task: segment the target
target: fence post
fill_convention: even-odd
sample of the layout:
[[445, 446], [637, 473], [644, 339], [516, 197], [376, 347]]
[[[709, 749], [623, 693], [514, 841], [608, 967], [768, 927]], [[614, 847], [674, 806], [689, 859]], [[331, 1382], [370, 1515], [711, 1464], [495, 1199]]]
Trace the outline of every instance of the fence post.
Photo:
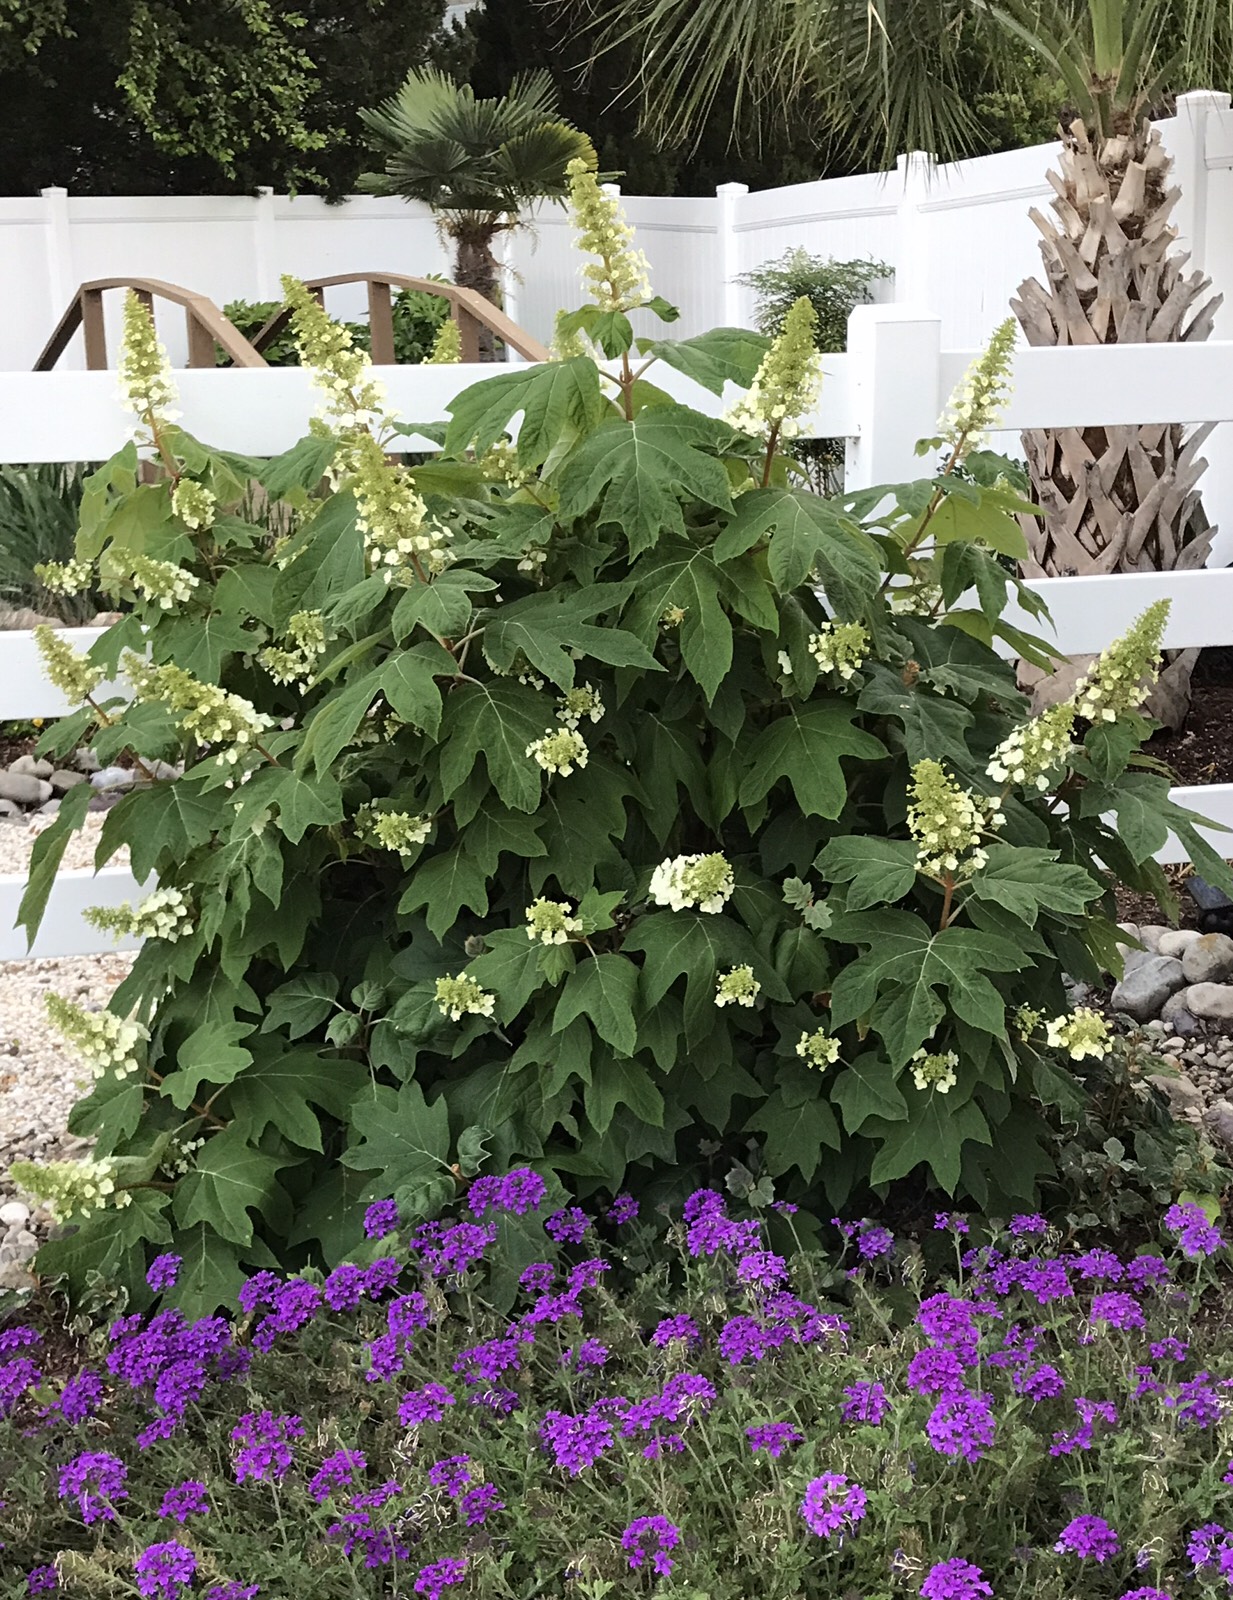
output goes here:
[[1184, 249], [1190, 251], [1192, 267], [1203, 269], [1207, 266], [1207, 239], [1209, 178], [1206, 160], [1208, 119], [1210, 115], [1230, 111], [1230, 94], [1210, 90], [1197, 90], [1177, 96], [1175, 116], [1168, 140], [1168, 148], [1174, 159], [1174, 170], [1181, 195], [1173, 217]]
[[896, 166], [900, 181], [900, 191], [897, 206], [897, 233], [895, 265], [895, 298], [902, 304], [928, 304], [930, 297], [930, 286], [928, 282], [928, 242], [925, 218], [919, 206], [928, 193], [934, 170], [933, 158], [921, 151], [898, 156]]
[[[519, 319], [518, 280], [515, 262], [515, 228], [509, 228], [502, 234], [500, 253], [502, 308], [511, 321], [517, 323]], [[505, 362], [519, 364], [523, 359], [507, 344], [505, 350]]]
[[736, 282], [739, 269], [739, 258], [736, 228], [737, 209], [740, 198], [749, 194], [749, 185], [742, 183], [732, 182], [717, 186], [719, 250], [721, 281], [721, 319], [724, 326], [742, 326], [743, 297], [742, 286]]
[[44, 205], [46, 254], [49, 280], [52, 318], [58, 320], [80, 285], [73, 268], [71, 226], [68, 213], [68, 190], [61, 187], [48, 187], [40, 190]]
[[257, 299], [262, 300], [281, 300], [282, 294], [277, 268], [276, 223], [273, 187], [259, 186], [256, 191], [253, 216], [254, 254]]
[[906, 305], [862, 305], [853, 310], [848, 323], [848, 379], [858, 433], [847, 441], [844, 485], [850, 491], [918, 476], [921, 468], [915, 454], [916, 441], [933, 435], [943, 401], [941, 394], [941, 317]]

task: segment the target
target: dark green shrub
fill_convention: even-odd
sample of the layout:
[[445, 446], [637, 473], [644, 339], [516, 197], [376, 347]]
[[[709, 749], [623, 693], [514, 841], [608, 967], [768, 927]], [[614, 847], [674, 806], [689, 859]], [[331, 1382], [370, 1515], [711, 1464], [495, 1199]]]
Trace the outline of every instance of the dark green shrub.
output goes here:
[[[394, 293], [392, 305], [393, 325], [396, 360], [401, 364], [417, 364], [423, 362], [431, 352], [436, 332], [449, 315], [449, 303], [442, 297], [416, 290], [404, 289]], [[281, 302], [249, 302], [237, 300], [225, 304], [225, 314], [245, 337], [251, 339], [280, 308]], [[262, 352], [268, 364], [274, 366], [299, 365], [299, 355], [293, 335], [289, 329], [276, 336]], [[371, 349], [369, 329], [367, 322], [344, 323], [356, 348], [367, 351]], [[219, 364], [226, 364], [226, 358], [220, 349], [217, 356]]]
[[[1229, 875], [1136, 752], [1151, 726], [1140, 714], [1165, 615], [1157, 606], [1100, 662], [1075, 701], [1034, 723], [995, 642], [1042, 661], [1041, 646], [1002, 622], [1021, 507], [998, 458], [974, 448], [1001, 395], [1011, 332], [1003, 328], [944, 427], [945, 467], [930, 479], [829, 502], [791, 484], [778, 442], [816, 391], [811, 308], [798, 304], [775, 346], [741, 329], [633, 345], [626, 309], [649, 300], [642, 263], [592, 179], [577, 173], [578, 212], [598, 299], [562, 325], [604, 351], [495, 375], [457, 396], [439, 459], [411, 471], [388, 462], [374, 375], [302, 288], [288, 282], [305, 360], [322, 374], [329, 419], [283, 458], [261, 465], [214, 453], [162, 420], [171, 391], [138, 304], [129, 305], [127, 386], [172, 478], [138, 485], [131, 444], [90, 480], [77, 552], [131, 592], [134, 610], [80, 663], [47, 635], [50, 670], [85, 706], [43, 742], [189, 763], [182, 780], [138, 788], [107, 816], [98, 859], [122, 846], [164, 886], [157, 903], [99, 920], [152, 934], [107, 1014], [59, 1013], [103, 1072], [71, 1126], [97, 1138], [97, 1165], [26, 1176], [81, 1228], [42, 1251], [44, 1270], [139, 1283], [148, 1247], [173, 1247], [188, 1262], [178, 1293], [199, 1309], [231, 1294], [245, 1265], [340, 1257], [355, 1241], [354, 1196], [394, 1194], [409, 1215], [430, 1215], [476, 1172], [525, 1160], [580, 1196], [630, 1185], [654, 1198], [681, 1193], [712, 1154], [740, 1155], [757, 1193], [794, 1202], [805, 1231], [852, 1196], [908, 1178], [984, 1202], [1032, 1194], [1051, 1165], [1042, 1102], [1074, 1122], [1085, 1098], [1067, 1063], [1108, 1049], [1101, 1018], [1067, 1011], [1062, 972], [1094, 980], [1115, 957], [1112, 888], [1117, 879], [1170, 896], [1153, 855], [1172, 826], [1209, 878]], [[650, 359], [750, 394], [727, 422], [673, 403], [644, 376]], [[74, 790], [38, 846], [22, 918], [34, 928], [67, 835], [83, 815]], [[251, 472], [296, 523], [279, 545], [236, 514]], [[136, 689], [133, 701], [92, 704], [99, 679], [119, 663]], [[124, 1205], [92, 1210], [110, 1185]], [[328, 469], [337, 489], [309, 498]]]

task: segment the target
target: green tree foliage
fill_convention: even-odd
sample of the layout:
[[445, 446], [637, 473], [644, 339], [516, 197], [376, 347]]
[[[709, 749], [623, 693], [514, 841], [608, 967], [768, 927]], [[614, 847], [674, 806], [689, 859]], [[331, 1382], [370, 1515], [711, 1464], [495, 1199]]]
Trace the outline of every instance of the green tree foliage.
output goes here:
[[1108, 79], [1105, 42], [1124, 33], [1138, 39], [1133, 71], [1155, 59], [1147, 100], [1158, 107], [1189, 87], [1225, 85], [1233, 65], [1233, 19], [1227, 7], [1180, 0], [920, 0], [593, 0], [600, 49], [631, 61], [624, 83], [638, 99], [645, 129], [663, 138], [697, 139], [717, 105], [737, 121], [748, 107], [764, 116], [807, 115], [854, 164], [891, 165], [899, 153], [922, 149], [946, 160], [983, 152], [1044, 123], [1036, 138], [1052, 137], [1054, 116], [1063, 103], [1121, 94], [1116, 74]]
[[[1023, 548], [1011, 469], [976, 446], [1005, 382], [1006, 329], [943, 425], [942, 465], [922, 480], [825, 501], [801, 486], [776, 446], [817, 395], [811, 307], [802, 300], [773, 346], [744, 330], [634, 344], [627, 312], [651, 301], [612, 206], [580, 172], [574, 197], [586, 235], [607, 234], [598, 297], [561, 327], [586, 347], [566, 360], [499, 373], [456, 396], [437, 459], [409, 470], [390, 461], [374, 373], [304, 291], [289, 282], [304, 362], [320, 371], [327, 418], [285, 457], [259, 464], [210, 450], [161, 417], [174, 398], [140, 306], [132, 300], [123, 377], [162, 475], [151, 480], [131, 443], [87, 485], [76, 555], [134, 609], [81, 659], [51, 630], [43, 640], [53, 679], [83, 706], [42, 741], [57, 754], [90, 737], [103, 759], [186, 760], [181, 779], [140, 785], [107, 815], [97, 859], [128, 846], [136, 875], [156, 874], [162, 895], [124, 920], [149, 936], [107, 1013], [59, 1013], [101, 1072], [70, 1124], [97, 1144], [79, 1182], [59, 1168], [45, 1184], [80, 1231], [45, 1250], [43, 1266], [81, 1284], [92, 1267], [139, 1287], [148, 1247], [183, 1254], [182, 1302], [199, 1311], [232, 1293], [244, 1266], [338, 1259], [356, 1242], [356, 1197], [394, 1195], [408, 1217], [431, 1215], [465, 1177], [524, 1161], [583, 1197], [628, 1186], [656, 1200], [692, 1187], [707, 1150], [740, 1157], [766, 1193], [824, 1217], [868, 1188], [907, 1178], [990, 1205], [1029, 1200], [1047, 1164], [1041, 1104], [1083, 1110], [1082, 1054], [1101, 1055], [1104, 1023], [1091, 1012], [1067, 1024], [1063, 972], [1094, 980], [1116, 958], [1112, 887], [1119, 879], [1170, 900], [1155, 854], [1172, 827], [1208, 877], [1230, 877], [1139, 749], [1152, 725], [1135, 710], [1164, 618], [1148, 615], [1071, 704], [1034, 723], [996, 642], [1041, 661], [1043, 647], [1002, 620], [1009, 589], [1036, 605], [1000, 562]], [[60, 854], [84, 813], [84, 785], [38, 842], [21, 920], [36, 929]], [[716, 393], [732, 378], [749, 394], [727, 421], [668, 398], [645, 369], [658, 359]], [[250, 474], [284, 513], [277, 543], [241, 514]], [[101, 687], [120, 663], [135, 691], [127, 703]]]
[[38, 4], [0, 6], [0, 89], [6, 108], [6, 136], [0, 155], [0, 192], [20, 194], [58, 183], [82, 194], [244, 192], [258, 185], [317, 190], [335, 199], [353, 191], [364, 162], [358, 111], [394, 90], [411, 66], [433, 63], [461, 71], [466, 63], [466, 40], [442, 29], [446, 0], [229, 0], [227, 4], [200, 4], [193, 0], [41, 0]]

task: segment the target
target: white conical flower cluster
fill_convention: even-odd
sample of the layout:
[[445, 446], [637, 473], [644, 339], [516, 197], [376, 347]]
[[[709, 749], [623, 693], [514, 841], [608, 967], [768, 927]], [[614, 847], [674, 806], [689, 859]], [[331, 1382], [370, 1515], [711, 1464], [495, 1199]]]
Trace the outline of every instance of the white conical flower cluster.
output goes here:
[[987, 863], [987, 852], [980, 846], [983, 834], [1002, 824], [999, 801], [967, 791], [947, 775], [938, 762], [926, 759], [913, 766], [907, 820], [909, 829], [918, 846], [917, 869], [936, 877], [951, 875], [968, 876]]
[[695, 908], [706, 913], [721, 912], [735, 887], [732, 867], [721, 853], [680, 855], [660, 863], [653, 872], [649, 888], [650, 897], [657, 904], [667, 906], [676, 911]]

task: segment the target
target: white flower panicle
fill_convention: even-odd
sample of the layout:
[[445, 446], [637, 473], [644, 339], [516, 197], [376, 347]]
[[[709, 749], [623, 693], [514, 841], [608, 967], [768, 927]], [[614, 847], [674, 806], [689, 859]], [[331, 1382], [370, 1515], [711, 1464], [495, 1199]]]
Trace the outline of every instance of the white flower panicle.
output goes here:
[[88, 589], [93, 582], [94, 570], [92, 563], [75, 559], [63, 563], [53, 562], [35, 564], [34, 571], [43, 587], [51, 593], [66, 595], [76, 595]]
[[110, 1198], [117, 1208], [131, 1203], [130, 1191], [115, 1192], [115, 1163], [111, 1159], [87, 1159], [45, 1163], [15, 1162], [11, 1169], [13, 1179], [44, 1206], [57, 1224], [81, 1221], [103, 1208]]
[[121, 400], [125, 407], [143, 420], [156, 425], [168, 423], [178, 418], [177, 395], [166, 350], [157, 337], [152, 315], [134, 291], [129, 290], [124, 299], [121, 348], [118, 365]]
[[1074, 700], [1078, 715], [1094, 722], [1115, 722], [1119, 716], [1139, 709], [1150, 694], [1160, 667], [1162, 638], [1170, 607], [1169, 600], [1160, 600], [1149, 606], [1128, 631], [1105, 650], [1076, 686]]
[[986, 433], [997, 426], [1009, 398], [1010, 378], [1017, 327], [1014, 318], [1007, 318], [994, 332], [985, 351], [971, 364], [951, 397], [948, 407], [938, 425], [939, 434], [950, 447], [957, 463], [984, 444]]
[[462, 346], [460, 324], [452, 317], [447, 317], [437, 329], [430, 352], [425, 358], [425, 364], [456, 364], [462, 361]]
[[115, 907], [89, 907], [84, 913], [85, 920], [95, 927], [119, 937], [127, 936], [175, 941], [193, 932], [194, 923], [186, 898], [178, 888], [160, 887], [142, 900], [135, 908], [127, 902]]
[[188, 478], [179, 478], [172, 491], [171, 500], [173, 512], [187, 528], [194, 531], [209, 529], [214, 523], [217, 507], [216, 496], [203, 484]]
[[49, 681], [72, 702], [84, 701], [92, 695], [102, 681], [103, 673], [82, 653], [75, 650], [57, 629], [42, 623], [35, 628], [33, 635], [43, 663], [44, 671]]
[[673, 910], [696, 909], [709, 914], [721, 912], [735, 887], [732, 867], [721, 853], [683, 855], [660, 862], [653, 872], [649, 888], [650, 897], [656, 904], [668, 906]]
[[550, 775], [570, 776], [575, 768], [584, 769], [588, 760], [588, 748], [581, 734], [572, 728], [547, 729], [544, 735], [528, 744], [525, 753]]
[[1023, 1042], [1027, 1042], [1043, 1020], [1043, 1013], [1027, 1004], [1022, 1004], [1015, 1010], [1014, 1025], [1016, 1033]]
[[800, 420], [816, 406], [822, 387], [822, 362], [815, 346], [817, 313], [807, 296], [801, 296], [793, 305], [786, 316], [782, 332], [775, 338], [762, 361], [747, 393], [724, 417], [731, 426], [756, 438], [775, 434], [781, 438], [792, 437], [799, 429]]
[[330, 318], [322, 305], [300, 280], [286, 274], [281, 281], [284, 299], [291, 309], [291, 327], [303, 367], [309, 369], [311, 381], [324, 397], [324, 418], [332, 432], [350, 436], [384, 423], [387, 401], [384, 389], [373, 377], [369, 354], [356, 348], [350, 330]]
[[50, 1022], [81, 1057], [97, 1080], [109, 1072], [122, 1079], [137, 1071], [140, 1064], [137, 1052], [139, 1045], [150, 1038], [147, 1029], [135, 1020], [123, 1018], [110, 1011], [88, 1012], [57, 994], [47, 995], [46, 1006]]
[[747, 964], [734, 967], [717, 977], [715, 1003], [718, 1008], [733, 1004], [752, 1008], [763, 986], [755, 979], [752, 967]]
[[570, 314], [564, 310], [558, 310], [555, 316], [553, 336], [550, 347], [550, 358], [557, 361], [565, 361], [584, 356], [589, 353], [581, 332], [569, 325], [567, 319]]
[[568, 902], [554, 901], [540, 896], [526, 910], [528, 940], [548, 946], [567, 943], [572, 935], [581, 933], [583, 929], [582, 921], [572, 913]]
[[945, 875], [969, 876], [987, 862], [987, 854], [980, 844], [983, 833], [1002, 824], [1000, 801], [968, 792], [946, 774], [938, 762], [927, 759], [913, 766], [907, 822], [918, 847], [917, 865], [920, 870], [938, 878]]
[[327, 640], [323, 613], [318, 610], [305, 610], [293, 614], [288, 621], [285, 634], [286, 646], [265, 646], [256, 657], [273, 680], [280, 684], [299, 683], [302, 688], [308, 688], [315, 674], [318, 657], [325, 652]]
[[1049, 786], [1051, 777], [1069, 753], [1076, 708], [1072, 702], [1064, 702], [1051, 708], [1019, 726], [995, 749], [987, 767], [987, 774], [997, 782], [1010, 783], [1020, 787], [1034, 787], [1043, 793]]
[[583, 719], [588, 718], [595, 725], [604, 717], [605, 706], [599, 693], [590, 683], [565, 691], [558, 701], [557, 720], [568, 728], [576, 730]]
[[816, 1069], [823, 1070], [837, 1061], [840, 1053], [840, 1041], [826, 1032], [822, 1027], [812, 1032], [802, 1032], [796, 1047], [796, 1054]]
[[911, 1057], [913, 1082], [918, 1090], [925, 1091], [931, 1088], [940, 1094], [947, 1094], [957, 1083], [956, 1069], [959, 1063], [958, 1055], [951, 1051], [931, 1053], [922, 1048]]
[[680, 626], [684, 622], [686, 615], [686, 609], [679, 606], [674, 605], [666, 608], [660, 619], [660, 625], [669, 630]]
[[489, 1018], [493, 1015], [495, 996], [481, 987], [474, 979], [464, 975], [456, 977], [443, 977], [436, 981], [436, 1003], [440, 1012], [454, 1022], [460, 1021], [464, 1015], [473, 1014]]
[[601, 310], [622, 313], [643, 304], [651, 298], [648, 261], [644, 253], [633, 246], [634, 235], [615, 197], [603, 191], [592, 164], [578, 156], [567, 164], [570, 192], [570, 205], [581, 251], [600, 258], [582, 267], [583, 279]]
[[809, 637], [808, 647], [822, 671], [834, 671], [845, 681], [850, 680], [866, 661], [870, 644], [870, 634], [862, 624], [855, 622], [840, 623], [830, 622]]
[[406, 584], [417, 580], [416, 563], [425, 573], [439, 573], [450, 563], [448, 530], [429, 518], [426, 504], [416, 490], [406, 468], [389, 462], [376, 439], [366, 432], [356, 439], [348, 454], [353, 474], [351, 484], [357, 503], [357, 526], [363, 534], [369, 570], [381, 572], [387, 582]]
[[398, 810], [385, 810], [369, 806], [361, 808], [357, 816], [357, 824], [363, 836], [385, 849], [405, 854], [427, 841], [433, 824], [431, 817]]
[[1057, 1017], [1046, 1024], [1046, 1041], [1051, 1048], [1065, 1049], [1072, 1060], [1079, 1060], [1089, 1056], [1095, 1059], [1104, 1059], [1112, 1050], [1112, 1036], [1106, 1019], [1099, 1013], [1089, 1007], [1078, 1007], [1070, 1014]]
[[156, 603], [161, 609], [169, 611], [188, 602], [199, 585], [199, 578], [174, 563], [140, 555], [129, 558], [132, 585], [142, 598]]
[[174, 664], [153, 666], [130, 652], [124, 656], [123, 667], [137, 700], [162, 702], [176, 716], [185, 732], [203, 744], [222, 747], [215, 758], [220, 766], [235, 766], [251, 754], [265, 732], [274, 725], [273, 719], [257, 711], [249, 701], [216, 685], [205, 684]]

